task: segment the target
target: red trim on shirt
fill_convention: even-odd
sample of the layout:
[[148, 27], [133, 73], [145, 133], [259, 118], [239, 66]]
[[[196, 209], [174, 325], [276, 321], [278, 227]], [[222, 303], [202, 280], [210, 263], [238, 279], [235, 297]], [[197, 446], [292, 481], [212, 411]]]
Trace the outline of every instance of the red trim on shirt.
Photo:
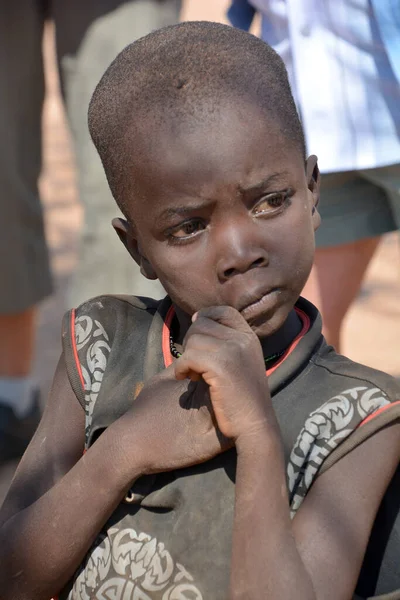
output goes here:
[[[293, 351], [310, 328], [310, 319], [306, 313], [295, 306], [295, 310], [303, 324], [302, 329], [277, 363], [270, 369], [266, 371], [267, 376], [273, 373]], [[166, 368], [172, 364], [173, 360], [170, 350], [170, 329], [172, 321], [175, 315], [175, 311], [173, 305], [169, 309], [165, 318], [162, 331], [162, 351]]]
[[295, 310], [303, 324], [302, 329], [287, 349], [284, 354], [276, 364], [272, 367], [266, 371], [267, 376], [271, 375], [284, 361], [294, 350], [298, 344], [305, 335], [309, 330], [311, 325], [309, 316], [303, 311], [295, 306]]
[[373, 413], [367, 416], [358, 426], [359, 427], [363, 426], [364, 425], [376, 417], [380, 414], [384, 412], [391, 407], [396, 405], [400, 405], [400, 400], [385, 405]]
[[75, 328], [75, 309], [71, 309], [71, 338], [73, 353], [74, 358], [76, 366], [80, 379], [83, 391], [85, 388], [84, 379], [82, 373], [81, 366], [78, 357], [78, 352], [76, 347]]
[[168, 367], [172, 364], [173, 360], [170, 350], [170, 329], [172, 321], [175, 315], [175, 310], [172, 304], [168, 311], [163, 325], [162, 334], [162, 349], [165, 366]]

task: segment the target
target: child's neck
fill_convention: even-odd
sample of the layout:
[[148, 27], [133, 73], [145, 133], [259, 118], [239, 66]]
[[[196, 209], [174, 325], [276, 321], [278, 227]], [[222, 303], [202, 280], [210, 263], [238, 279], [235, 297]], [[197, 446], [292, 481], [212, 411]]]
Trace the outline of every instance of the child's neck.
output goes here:
[[292, 309], [283, 325], [272, 335], [260, 340], [263, 349], [264, 359], [281, 353], [288, 348], [301, 331], [302, 327], [302, 323], [298, 315], [294, 309]]

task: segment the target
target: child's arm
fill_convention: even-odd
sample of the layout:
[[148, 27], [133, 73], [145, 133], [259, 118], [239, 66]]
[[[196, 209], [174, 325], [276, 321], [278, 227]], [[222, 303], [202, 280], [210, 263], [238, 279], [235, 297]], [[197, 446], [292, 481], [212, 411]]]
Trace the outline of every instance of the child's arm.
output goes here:
[[379, 431], [351, 452], [318, 478], [304, 501], [293, 523], [293, 529], [298, 547], [304, 563], [312, 578], [317, 597], [332, 600], [351, 597], [356, 585], [372, 527], [382, 498], [400, 462], [400, 421], [394, 423]]
[[[2, 600], [47, 600], [58, 593], [73, 575], [103, 525], [139, 475], [153, 471], [163, 471], [207, 460], [222, 450], [207, 407], [199, 407], [198, 399], [187, 393], [188, 382], [177, 382], [172, 370], [166, 370], [145, 387], [128, 412], [105, 431], [83, 457], [84, 437], [84, 413], [70, 387], [64, 363], [61, 359], [42, 421], [18, 469], [0, 514], [0, 587]], [[180, 398], [186, 391], [187, 406], [180, 407]]]
[[138, 474], [138, 465], [133, 465], [129, 475], [124, 470], [115, 468], [115, 462], [120, 462], [121, 450], [112, 435], [103, 435], [82, 458], [84, 443], [84, 412], [70, 388], [64, 364], [60, 360], [45, 412], [36, 434], [20, 464], [0, 514], [0, 588], [4, 599], [47, 600], [61, 589], [73, 574], [101, 527], [123, 496], [129, 485], [129, 479], [134, 479]]
[[381, 500], [398, 464], [400, 453], [400, 425], [396, 424], [376, 434], [319, 478], [305, 500], [294, 522], [290, 519], [284, 463], [280, 434], [270, 399], [261, 346], [258, 340], [239, 313], [230, 307], [214, 307], [199, 312], [186, 337], [183, 355], [175, 364], [177, 378], [190, 377], [196, 381], [200, 375], [209, 384], [212, 404], [219, 427], [223, 434], [235, 440], [238, 455], [230, 596], [230, 600], [279, 600], [348, 600], [353, 594], [372, 525]]
[[233, 541], [231, 599], [290, 599], [347, 600], [353, 596], [373, 523], [382, 498], [398, 465], [400, 457], [400, 424], [396, 423], [378, 432], [342, 459], [317, 479], [292, 523], [290, 523], [283, 462], [279, 448], [261, 437], [240, 440], [238, 447], [235, 519]]

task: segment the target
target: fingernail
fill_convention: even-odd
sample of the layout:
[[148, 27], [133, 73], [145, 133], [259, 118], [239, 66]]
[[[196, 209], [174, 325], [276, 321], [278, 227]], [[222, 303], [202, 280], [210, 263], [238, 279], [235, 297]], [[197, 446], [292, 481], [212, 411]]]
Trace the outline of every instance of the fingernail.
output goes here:
[[198, 312], [197, 312], [193, 314], [192, 317], [192, 323], [195, 322], [196, 318], [197, 320]]

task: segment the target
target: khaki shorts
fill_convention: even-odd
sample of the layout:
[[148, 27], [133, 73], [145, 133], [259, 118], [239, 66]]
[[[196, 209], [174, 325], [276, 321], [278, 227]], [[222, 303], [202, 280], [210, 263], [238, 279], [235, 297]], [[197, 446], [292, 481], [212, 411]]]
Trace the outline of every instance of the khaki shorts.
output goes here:
[[[178, 22], [181, 0], [19, 0], [15, 2], [1, 2], [0, 29], [0, 314], [18, 313], [34, 305], [52, 292], [52, 283], [42, 210], [37, 183], [42, 164], [41, 147], [41, 118], [44, 95], [42, 40], [44, 23], [49, 17], [55, 21], [57, 49], [62, 88], [74, 145], [80, 197], [85, 213], [85, 225], [80, 247], [80, 258], [73, 285], [73, 304], [78, 304], [89, 297], [102, 293], [126, 293], [152, 295], [155, 284], [144, 279], [113, 231], [110, 222], [118, 212], [108, 186], [100, 160], [90, 138], [87, 126], [87, 110], [92, 93], [105, 70], [118, 53], [129, 43], [152, 30]], [[165, 295], [158, 285], [158, 297]]]
[[379, 236], [383, 234], [400, 228], [400, 164], [390, 166], [360, 171], [354, 171], [326, 174], [322, 175], [321, 194], [319, 208], [322, 219], [322, 223], [316, 234], [316, 247], [330, 247], [360, 240], [366, 238]]

